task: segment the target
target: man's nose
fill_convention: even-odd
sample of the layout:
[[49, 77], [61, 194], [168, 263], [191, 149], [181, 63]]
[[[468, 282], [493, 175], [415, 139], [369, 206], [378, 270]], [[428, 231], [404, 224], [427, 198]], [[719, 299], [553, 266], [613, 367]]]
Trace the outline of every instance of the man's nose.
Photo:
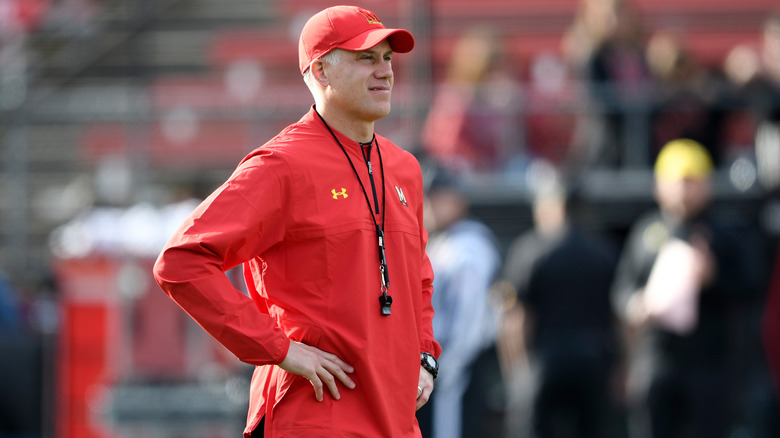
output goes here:
[[394, 73], [391, 64], [388, 60], [387, 62], [383, 62], [379, 63], [375, 75], [379, 78], [392, 78]]

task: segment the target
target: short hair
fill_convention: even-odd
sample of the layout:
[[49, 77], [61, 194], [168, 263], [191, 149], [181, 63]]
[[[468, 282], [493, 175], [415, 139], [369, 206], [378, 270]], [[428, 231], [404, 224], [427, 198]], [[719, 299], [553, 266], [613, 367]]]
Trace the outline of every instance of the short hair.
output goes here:
[[[331, 65], [336, 65], [340, 64], [342, 52], [345, 50], [339, 49], [334, 49], [314, 61], [322, 61], [326, 62]], [[311, 64], [308, 69], [304, 72], [303, 77], [304, 81], [310, 90], [314, 90], [314, 84], [311, 66]]]

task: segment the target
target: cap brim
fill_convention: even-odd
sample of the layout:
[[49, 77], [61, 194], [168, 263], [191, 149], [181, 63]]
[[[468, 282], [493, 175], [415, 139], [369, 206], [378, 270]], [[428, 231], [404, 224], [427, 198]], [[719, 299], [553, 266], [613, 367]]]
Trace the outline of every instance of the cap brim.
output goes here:
[[403, 29], [372, 29], [361, 34], [333, 48], [337, 48], [354, 51], [366, 50], [375, 46], [385, 39], [387, 39], [394, 53], [406, 53], [411, 51], [414, 47], [414, 39], [410, 32]]

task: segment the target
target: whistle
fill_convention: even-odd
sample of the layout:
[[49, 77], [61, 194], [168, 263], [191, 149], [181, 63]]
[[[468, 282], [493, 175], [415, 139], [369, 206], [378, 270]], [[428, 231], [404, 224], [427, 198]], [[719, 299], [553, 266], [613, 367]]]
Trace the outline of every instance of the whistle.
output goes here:
[[380, 311], [382, 316], [387, 316], [391, 314], [392, 297], [384, 293], [379, 298], [380, 303], [381, 307]]

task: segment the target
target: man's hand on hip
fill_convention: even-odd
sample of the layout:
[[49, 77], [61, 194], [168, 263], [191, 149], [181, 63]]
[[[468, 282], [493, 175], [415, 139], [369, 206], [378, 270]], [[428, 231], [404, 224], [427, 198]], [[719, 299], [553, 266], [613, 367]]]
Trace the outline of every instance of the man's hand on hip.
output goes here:
[[334, 399], [340, 399], [336, 378], [351, 390], [356, 385], [347, 374], [354, 372], [354, 368], [334, 354], [325, 352], [315, 347], [292, 341], [290, 345], [286, 358], [277, 366], [291, 373], [303, 376], [310, 381], [315, 391], [315, 396], [318, 401], [322, 401], [324, 385], [328, 388]]
[[425, 368], [421, 366], [420, 371], [418, 382], [416, 406], [416, 410], [418, 410], [427, 403], [430, 397], [434, 387], [434, 379], [432, 375]]

